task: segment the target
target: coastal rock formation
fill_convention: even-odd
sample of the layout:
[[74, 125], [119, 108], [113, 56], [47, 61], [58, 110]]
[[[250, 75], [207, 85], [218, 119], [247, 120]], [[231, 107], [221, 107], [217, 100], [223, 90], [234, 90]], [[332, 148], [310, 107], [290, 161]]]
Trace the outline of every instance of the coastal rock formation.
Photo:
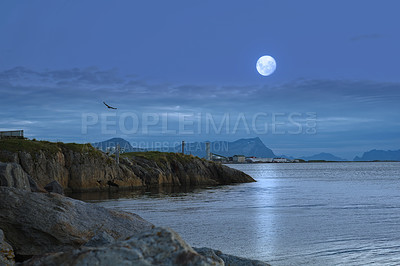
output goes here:
[[208, 257], [215, 257], [220, 259], [223, 261], [225, 265], [234, 266], [266, 266], [270, 265], [266, 263], [261, 261], [248, 259], [235, 256], [222, 253], [221, 251], [215, 250], [208, 248], [202, 247], [204, 248], [193, 248], [195, 251], [201, 255]]
[[99, 247], [109, 245], [115, 242], [115, 239], [105, 231], [101, 231], [101, 232], [93, 237], [85, 244], [83, 245], [86, 247]]
[[18, 163], [4, 163], [0, 162], [0, 186], [12, 187], [26, 190], [30, 190], [30, 186], [28, 176], [27, 174]]
[[0, 227], [5, 233], [10, 244], [13, 246], [15, 254], [21, 258], [26, 258], [35, 255], [39, 255], [48, 252], [57, 252], [79, 247], [87, 242], [94, 236], [102, 231], [107, 233], [115, 239], [123, 239], [137, 233], [151, 228], [152, 224], [144, 220], [139, 216], [134, 214], [106, 209], [96, 205], [76, 200], [53, 193], [33, 193], [28, 191], [6, 187], [0, 187]]
[[97, 247], [83, 247], [78, 249], [47, 255], [43, 257], [30, 260], [23, 263], [26, 266], [53, 265], [75, 266], [80, 265], [174, 265], [224, 265], [224, 263], [219, 257], [209, 257], [200, 255], [181, 239], [179, 235], [170, 229], [164, 228], [155, 228], [124, 240], [115, 242], [107, 246]]
[[14, 256], [15, 258], [13, 250], [10, 244], [8, 244], [5, 240], [3, 231], [0, 228], [0, 265], [8, 266], [12, 266], [15, 265]]
[[51, 192], [61, 194], [59, 195], [64, 195], [63, 189], [61, 185], [55, 180], [51, 182], [44, 187], [44, 188], [47, 192]]
[[78, 191], [93, 190], [104, 190], [109, 188], [108, 181], [113, 180], [116, 184], [121, 183], [121, 187], [131, 188], [144, 186], [142, 180], [136, 176], [123, 165], [117, 165], [114, 160], [103, 153], [95, 149], [89, 144], [74, 144], [54, 143], [42, 141], [36, 141], [11, 139], [9, 140], [0, 140], [0, 161], [7, 162], [14, 162], [20, 164], [25, 172], [29, 174], [33, 180], [41, 187], [43, 187], [56, 180], [66, 190]]
[[[186, 186], [201, 185], [214, 185], [247, 182], [255, 182], [251, 177], [237, 170], [192, 156], [172, 153], [150, 152], [143, 152], [122, 154], [119, 164], [111, 157], [87, 144], [61, 143], [54, 143], [43, 141], [9, 139], [0, 141], [0, 161], [18, 163], [31, 178], [38, 187], [43, 187], [56, 180], [66, 192], [93, 191], [106, 190], [112, 187], [122, 189], [127, 189], [166, 185]], [[19, 176], [23, 176], [23, 172]]]
[[[176, 233], [172, 230], [167, 228], [156, 228], [151, 224], [134, 214], [110, 210], [90, 203], [86, 203], [53, 193], [36, 193], [8, 187], [0, 187], [0, 241], [0, 265], [14, 265], [14, 250], [16, 260], [24, 265], [108, 265], [112, 266], [117, 265], [237, 265], [264, 266], [269, 264], [224, 254], [221, 252], [206, 248], [196, 249], [191, 247]], [[8, 243], [4, 241], [3, 230], [7, 238]]]
[[129, 167], [137, 176], [141, 176], [147, 186], [156, 186], [165, 184], [179, 186], [217, 185], [222, 185], [236, 183], [254, 182], [254, 179], [238, 170], [210, 161], [191, 156], [174, 153], [164, 153], [163, 152], [139, 152], [123, 154], [123, 158], [121, 162]]

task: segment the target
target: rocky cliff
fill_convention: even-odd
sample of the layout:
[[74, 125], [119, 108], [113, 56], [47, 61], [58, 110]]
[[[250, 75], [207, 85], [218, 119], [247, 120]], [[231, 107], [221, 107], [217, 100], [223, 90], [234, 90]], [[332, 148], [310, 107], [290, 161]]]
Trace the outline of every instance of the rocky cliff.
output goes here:
[[172, 153], [148, 152], [122, 154], [118, 165], [113, 158], [87, 144], [63, 143], [55, 143], [44, 141], [37, 141], [13, 139], [2, 139], [0, 143], [0, 162], [18, 164], [40, 188], [55, 180], [67, 191], [89, 191], [104, 190], [112, 186], [120, 188], [139, 188], [151, 186], [170, 185], [182, 186], [205, 185], [215, 185], [248, 182], [255, 182], [251, 177], [237, 170], [195, 157]]

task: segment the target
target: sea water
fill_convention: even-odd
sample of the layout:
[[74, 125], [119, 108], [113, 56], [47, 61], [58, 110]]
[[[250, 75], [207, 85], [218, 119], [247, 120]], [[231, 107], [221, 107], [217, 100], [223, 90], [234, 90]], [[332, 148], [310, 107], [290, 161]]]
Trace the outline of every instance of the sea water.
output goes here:
[[277, 265], [400, 265], [400, 163], [392, 162], [372, 162], [370, 163], [298, 163], [276, 164], [246, 164], [228, 165], [252, 176], [258, 182], [252, 183], [177, 191], [171, 190], [140, 193], [109, 194], [106, 199], [95, 199], [89, 200], [105, 207], [136, 213], [157, 226], [166, 226], [175, 230], [191, 245], [197, 247], [210, 247], [226, 253], [265, 261]]

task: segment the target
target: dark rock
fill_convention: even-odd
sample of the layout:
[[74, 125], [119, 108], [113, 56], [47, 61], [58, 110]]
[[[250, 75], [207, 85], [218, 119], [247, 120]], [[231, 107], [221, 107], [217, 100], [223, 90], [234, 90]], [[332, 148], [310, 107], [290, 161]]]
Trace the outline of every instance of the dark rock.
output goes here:
[[119, 185], [111, 181], [108, 181], [107, 183], [111, 188], [111, 186], [116, 187], [117, 187], [118, 189]]
[[156, 228], [142, 233], [126, 240], [118, 241], [106, 247], [94, 247], [96, 248], [83, 247], [79, 249], [47, 255], [43, 257], [32, 259], [23, 263], [26, 266], [53, 265], [63, 265], [67, 266], [90, 265], [106, 266], [123, 265], [216, 265], [225, 265], [221, 259], [202, 256], [196, 252], [187, 244], [181, 239], [179, 235], [170, 229], [164, 228]]
[[21, 257], [27, 257], [35, 255], [40, 255], [47, 252], [56, 252], [79, 247], [87, 242], [95, 235], [102, 231], [106, 232], [115, 239], [122, 239], [151, 228], [153, 225], [134, 214], [111, 210], [98, 206], [94, 204], [86, 203], [53, 193], [33, 193], [28, 191], [6, 187], [0, 187], [0, 227], [4, 230], [8, 241], [14, 248], [15, 255]]
[[4, 163], [0, 162], [0, 186], [19, 188], [19, 189], [30, 190], [30, 187], [27, 173], [25, 172], [19, 164], [15, 163]]
[[64, 191], [62, 186], [55, 180], [51, 182], [44, 187], [44, 188], [47, 192], [51, 192], [56, 193], [62, 195], [64, 195]]
[[103, 231], [98, 234], [97, 234], [88, 241], [84, 246], [87, 247], [97, 247], [106, 246], [111, 244], [115, 242], [115, 240], [112, 236], [107, 233]]
[[234, 266], [267, 266], [270, 265], [266, 263], [261, 261], [248, 259], [231, 255], [228, 255], [221, 252], [222, 251], [215, 250], [208, 248], [202, 247], [204, 248], [193, 248], [195, 251], [201, 255], [214, 258], [215, 257], [222, 259], [225, 264], [225, 265]]
[[8, 244], [5, 240], [3, 231], [0, 228], [0, 265], [5, 266], [10, 266], [15, 265], [15, 261], [14, 258], [15, 258], [13, 250], [10, 244]]
[[47, 192], [47, 191], [36, 183], [35, 180], [28, 175], [29, 184], [30, 186], [31, 192], [43, 192], [43, 193]]

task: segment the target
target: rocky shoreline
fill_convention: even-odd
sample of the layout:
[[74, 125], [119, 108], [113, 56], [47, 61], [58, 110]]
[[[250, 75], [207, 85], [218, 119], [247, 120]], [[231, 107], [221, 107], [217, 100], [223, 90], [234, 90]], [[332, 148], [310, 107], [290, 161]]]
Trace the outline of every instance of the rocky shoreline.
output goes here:
[[0, 166], [0, 172], [5, 173], [2, 182], [20, 188], [28, 188], [27, 184], [32, 183], [36, 184], [36, 189], [44, 191], [44, 187], [53, 181], [57, 181], [66, 192], [103, 191], [111, 188], [126, 189], [139, 189], [166, 185], [179, 186], [222, 185], [235, 183], [256, 182], [251, 177], [242, 172], [217, 163], [191, 156], [174, 153], [151, 152], [122, 154], [118, 164], [113, 158], [94, 148], [90, 144], [58, 143], [39, 141], [12, 139], [0, 140], [0, 162], [4, 162]]
[[192, 156], [170, 153], [136, 153], [124, 154], [118, 164], [112, 158], [88, 145], [56, 143], [24, 140], [0, 140], [0, 265], [113, 265], [268, 265], [264, 262], [240, 258], [207, 248], [192, 248], [172, 229], [157, 227], [135, 214], [112, 210], [64, 196], [63, 192], [100, 191], [111, 189], [127, 189], [155, 187], [170, 185], [178, 187], [200, 185], [219, 185], [248, 182], [255, 182], [251, 177], [237, 170]]
[[0, 187], [0, 265], [7, 265], [39, 265], [163, 265], [269, 265], [263, 262], [241, 258], [207, 248], [192, 248], [176, 233], [172, 229], [157, 227], [135, 214], [119, 211], [110, 210], [102, 207], [63, 196], [56, 193], [38, 193], [10, 187]]

